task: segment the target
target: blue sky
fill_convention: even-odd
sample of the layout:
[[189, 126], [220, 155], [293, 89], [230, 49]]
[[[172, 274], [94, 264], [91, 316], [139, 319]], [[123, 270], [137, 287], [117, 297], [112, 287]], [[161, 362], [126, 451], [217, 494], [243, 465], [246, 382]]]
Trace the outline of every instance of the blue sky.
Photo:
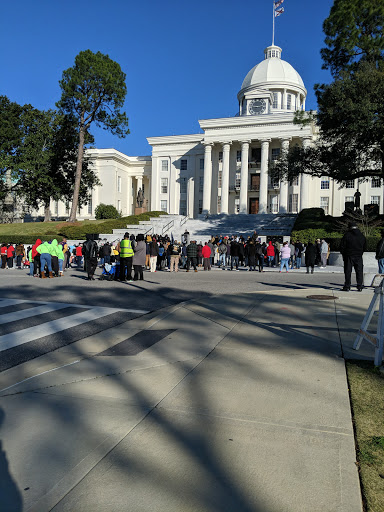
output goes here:
[[[103, 148], [113, 147], [129, 155], [150, 155], [151, 149], [146, 140], [148, 136], [200, 133], [198, 120], [231, 116], [237, 112], [237, 94], [248, 71], [263, 59], [263, 49], [272, 43], [272, 0], [260, 0], [237, 2], [230, 0], [197, 0], [190, 2], [167, 0], [162, 1], [100, 0], [18, 0], [1, 4], [0, 55], [2, 70], [0, 93], [21, 104], [28, 103], [40, 109], [54, 108], [60, 96], [59, 81], [63, 71], [73, 65], [75, 56], [82, 50], [102, 51], [119, 63], [127, 76], [127, 95], [125, 107], [129, 120], [131, 134], [124, 139], [120, 139], [103, 130], [93, 128], [96, 147]], [[320, 50], [323, 46], [322, 23], [329, 14], [333, 1], [284, 0], [285, 13], [276, 19], [275, 43], [283, 48], [282, 58], [290, 63], [301, 75], [308, 91], [307, 109], [315, 109], [317, 103], [312, 89], [315, 83], [330, 81], [329, 73], [321, 69]]]

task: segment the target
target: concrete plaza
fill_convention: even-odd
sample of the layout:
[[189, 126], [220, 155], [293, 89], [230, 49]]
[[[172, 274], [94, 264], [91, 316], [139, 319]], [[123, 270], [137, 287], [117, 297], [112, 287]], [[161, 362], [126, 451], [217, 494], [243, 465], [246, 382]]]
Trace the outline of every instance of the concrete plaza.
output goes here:
[[[340, 290], [343, 274], [290, 274], [235, 272], [161, 273], [145, 274], [146, 282], [126, 284], [82, 281], [80, 271], [55, 280], [30, 279], [14, 271], [13, 286], [5, 288], [1, 298], [46, 299], [92, 306], [136, 308], [150, 311], [74, 341], [0, 373], [0, 409], [2, 449], [7, 466], [9, 510], [43, 511], [232, 511], [240, 512], [323, 511], [361, 512], [362, 508], [344, 358], [373, 357], [373, 349], [364, 343], [358, 353], [352, 350], [353, 340], [373, 294], [371, 289], [343, 294]], [[329, 296], [330, 300], [313, 299], [312, 295]]]

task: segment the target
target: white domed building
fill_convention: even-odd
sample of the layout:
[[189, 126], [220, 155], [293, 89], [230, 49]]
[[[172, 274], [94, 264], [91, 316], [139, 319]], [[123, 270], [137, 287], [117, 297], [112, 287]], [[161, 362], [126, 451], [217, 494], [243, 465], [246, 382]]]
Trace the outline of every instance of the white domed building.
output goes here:
[[[316, 126], [302, 127], [293, 123], [296, 110], [304, 110], [307, 92], [300, 75], [290, 64], [281, 58], [282, 48], [272, 45], [264, 50], [264, 59], [247, 73], [238, 94], [238, 113], [233, 117], [199, 120], [203, 134], [153, 137], [147, 139], [152, 148], [152, 156], [130, 157], [113, 149], [89, 150], [103, 187], [97, 187], [92, 193], [92, 201], [79, 212], [79, 218], [94, 218], [94, 208], [100, 203], [113, 204], [124, 215], [134, 214], [139, 188], [144, 194], [143, 208], [147, 210], [162, 210], [171, 214], [179, 214], [195, 218], [209, 214], [297, 213], [306, 207], [322, 207], [326, 213], [337, 216], [341, 215], [345, 208], [345, 202], [353, 201], [358, 180], [351, 180], [344, 189], [328, 178], [312, 178], [304, 174], [293, 182], [271, 180], [268, 174], [268, 164], [270, 160], [276, 159], [292, 145], [310, 145], [317, 135]], [[372, 179], [360, 185], [361, 204], [378, 204], [383, 214], [383, 195], [380, 181]], [[51, 209], [53, 216], [66, 217], [69, 213], [69, 206], [61, 203], [54, 203]]]

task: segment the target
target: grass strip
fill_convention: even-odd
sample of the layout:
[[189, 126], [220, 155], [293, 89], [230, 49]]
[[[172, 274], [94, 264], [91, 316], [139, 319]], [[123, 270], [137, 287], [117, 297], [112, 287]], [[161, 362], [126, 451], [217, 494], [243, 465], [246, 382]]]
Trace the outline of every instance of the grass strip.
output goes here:
[[366, 512], [384, 512], [384, 374], [369, 361], [357, 360], [350, 360], [346, 363], [356, 440], [357, 455], [364, 503]]

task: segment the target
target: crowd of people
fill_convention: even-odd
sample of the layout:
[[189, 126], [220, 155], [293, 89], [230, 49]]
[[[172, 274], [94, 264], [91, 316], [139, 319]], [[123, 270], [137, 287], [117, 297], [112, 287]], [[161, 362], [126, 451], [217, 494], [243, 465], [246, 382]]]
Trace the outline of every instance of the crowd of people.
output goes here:
[[199, 267], [209, 272], [214, 265], [222, 270], [239, 271], [239, 267], [252, 271], [263, 272], [264, 267], [279, 267], [280, 272], [294, 268], [299, 269], [305, 265], [308, 273], [313, 273], [316, 266], [325, 267], [330, 253], [329, 245], [323, 240], [318, 240], [314, 243], [303, 244], [299, 241], [295, 243], [281, 243], [275, 239], [262, 243], [255, 230], [252, 236], [212, 236], [205, 242], [185, 239], [180, 242], [167, 235], [131, 235], [127, 232], [118, 244], [100, 240], [96, 241], [90, 237], [82, 244], [70, 245], [64, 237], [60, 242], [56, 238], [47, 243], [37, 239], [34, 245], [26, 248], [23, 244], [2, 244], [0, 248], [1, 254], [1, 269], [20, 268], [29, 267], [31, 276], [43, 278], [62, 277], [66, 269], [71, 267], [84, 268], [87, 274], [87, 279], [93, 280], [97, 265], [103, 269], [102, 277], [107, 276], [120, 281], [144, 280], [143, 269], [153, 272], [163, 271], [176, 272], [180, 270], [197, 272]]

